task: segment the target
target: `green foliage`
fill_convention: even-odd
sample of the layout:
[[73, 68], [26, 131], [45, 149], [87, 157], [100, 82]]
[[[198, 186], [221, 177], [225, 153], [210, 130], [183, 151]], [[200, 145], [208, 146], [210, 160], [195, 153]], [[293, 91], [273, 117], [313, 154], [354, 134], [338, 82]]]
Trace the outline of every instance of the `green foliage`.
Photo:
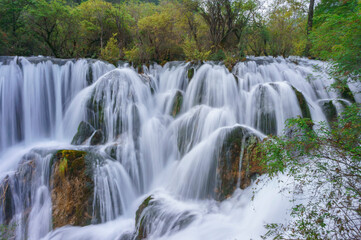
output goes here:
[[7, 225], [5, 224], [1, 224], [0, 227], [0, 240], [3, 240], [14, 239], [15, 237], [16, 224], [15, 223], [11, 223]]
[[[66, 0], [0, 0], [0, 55], [50, 55], [63, 58], [86, 57], [104, 57], [106, 45], [114, 35], [119, 49], [119, 58], [139, 63], [152, 61], [161, 62], [173, 60], [208, 60], [232, 62], [232, 56], [239, 58], [249, 55], [270, 55], [277, 56], [302, 55], [308, 42], [306, 29], [307, 17], [307, 2], [301, 1], [277, 0], [268, 7], [268, 11], [258, 11], [262, 5], [257, 0], [217, 1], [212, 0], [152, 1], [125, 0], [119, 1], [89, 0], [82, 1]], [[310, 36], [311, 52], [316, 57], [333, 61], [334, 72], [339, 80], [338, 82], [343, 82], [350, 77], [359, 81], [360, 71], [361, 30], [360, 25], [360, 2], [356, 0], [341, 1], [335, 0], [328, 1], [324, 0], [316, 7], [313, 31]]]
[[275, 1], [270, 14], [270, 19], [268, 25], [270, 39], [269, 44], [269, 50], [270, 54], [276, 56], [281, 55], [286, 57], [293, 54], [298, 54], [304, 50], [306, 46], [306, 40], [307, 36], [306, 27], [306, 16], [307, 15], [303, 14], [304, 10], [304, 6], [300, 5], [296, 2], [291, 2], [294, 4], [287, 4], [286, 5], [287, 1], [281, 0]]
[[210, 56], [210, 60], [215, 61], [223, 61], [226, 57], [226, 56], [225, 52], [221, 49], [219, 49]]
[[339, 73], [340, 76], [344, 75], [358, 79], [361, 72], [361, 36], [361, 3], [357, 0], [341, 1], [335, 0], [322, 1], [315, 9], [315, 17], [314, 19], [315, 25], [311, 35], [312, 45], [312, 53], [316, 56], [326, 60], [330, 60], [334, 61], [335, 72]]
[[72, 17], [72, 9], [64, 3], [66, 2], [62, 0], [54, 0], [50, 1], [42, 0], [37, 1], [31, 1], [27, 8], [26, 17], [28, 25], [28, 30], [32, 29], [39, 41], [44, 43], [43, 47], [47, 55], [52, 55], [56, 57], [66, 57], [70, 55], [74, 52], [72, 41], [76, 36], [76, 22]]
[[117, 34], [114, 34], [113, 37], [112, 37], [109, 39], [105, 48], [101, 49], [101, 58], [115, 65], [117, 65], [116, 64], [120, 57], [120, 51], [116, 37]]
[[198, 49], [196, 43], [193, 39], [186, 39], [182, 47], [184, 53], [186, 57], [186, 60], [190, 61], [193, 60], [197, 60], [204, 61], [208, 60], [211, 53], [211, 51], [199, 50]]
[[272, 237], [276, 239], [292, 238], [311, 239], [337, 239], [341, 238], [354, 239], [360, 239], [361, 231], [358, 226], [361, 220], [360, 202], [361, 196], [361, 149], [360, 145], [361, 133], [361, 105], [353, 104], [345, 109], [342, 115], [338, 117], [338, 121], [331, 129], [324, 123], [312, 130], [313, 124], [310, 119], [292, 119], [288, 121], [286, 135], [278, 137], [272, 137], [259, 146], [261, 152], [262, 162], [268, 171], [271, 177], [281, 172], [286, 173], [294, 178], [299, 192], [305, 187], [312, 196], [303, 204], [296, 205], [292, 211], [293, 221], [286, 225], [271, 224], [266, 227], [270, 230], [263, 238]]

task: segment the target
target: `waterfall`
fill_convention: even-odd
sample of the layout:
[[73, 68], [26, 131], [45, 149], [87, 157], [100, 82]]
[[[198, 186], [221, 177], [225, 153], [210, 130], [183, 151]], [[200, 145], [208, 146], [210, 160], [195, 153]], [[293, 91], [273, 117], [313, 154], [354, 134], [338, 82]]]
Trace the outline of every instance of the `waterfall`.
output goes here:
[[[17, 239], [120, 239], [125, 240], [150, 239], [257, 239], [264, 231], [263, 224], [267, 221], [285, 221], [288, 209], [292, 207], [286, 196], [278, 193], [279, 187], [275, 181], [270, 181], [254, 195], [250, 186], [258, 187], [253, 183], [260, 173], [248, 166], [254, 148], [267, 134], [282, 135], [287, 118], [310, 117], [316, 122], [330, 122], [351, 101], [341, 98], [339, 93], [327, 91], [333, 81], [326, 73], [326, 63], [302, 58], [292, 59], [265, 57], [249, 58], [244, 62], [238, 62], [231, 72], [220, 63], [211, 62], [201, 63], [170, 62], [162, 66], [155, 64], [143, 67], [141, 75], [128, 65], [115, 67], [104, 62], [86, 59], [65, 60], [42, 57], [0, 57], [0, 188], [2, 195], [0, 203], [0, 223], [10, 227], [6, 234]], [[351, 91], [355, 91], [355, 86], [350, 86]]]
[[20, 142], [24, 142], [27, 144], [44, 139], [58, 139], [62, 137], [63, 128], [62, 121], [65, 112], [72, 100], [78, 93], [82, 89], [106, 72], [113, 68], [111, 65], [100, 62], [93, 63], [86, 60], [78, 60], [74, 61], [40, 58], [9, 57], [0, 64], [0, 122], [1, 126], [0, 141], [0, 153], [4, 149]]

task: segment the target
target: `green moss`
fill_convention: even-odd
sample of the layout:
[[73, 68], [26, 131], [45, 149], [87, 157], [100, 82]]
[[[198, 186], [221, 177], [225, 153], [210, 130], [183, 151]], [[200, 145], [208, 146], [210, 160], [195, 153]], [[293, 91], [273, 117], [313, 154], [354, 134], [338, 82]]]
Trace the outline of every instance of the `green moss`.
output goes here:
[[92, 167], [95, 160], [91, 153], [75, 150], [59, 150], [55, 155], [53, 162], [52, 183], [52, 196], [53, 208], [52, 212], [53, 220], [53, 227], [55, 228], [71, 224], [69, 225], [84, 226], [90, 224], [92, 216], [92, 211], [93, 191], [94, 187], [92, 177]]
[[150, 201], [154, 199], [153, 196], [149, 196], [149, 197], [145, 199], [139, 207], [136, 212], [136, 224], [139, 220], [140, 216], [144, 209], [148, 207], [150, 202]]
[[140, 220], [140, 217], [145, 209], [152, 204], [151, 201], [152, 200], [154, 199], [153, 196], [150, 196], [144, 200], [136, 212], [136, 216], [135, 221], [136, 226], [135, 226], [137, 230], [135, 239], [138, 240], [145, 239], [147, 234], [145, 230], [144, 221], [145, 220], [143, 216]]
[[68, 168], [68, 159], [65, 157], [61, 159], [59, 166], [59, 175], [63, 178], [64, 178]]
[[294, 88], [293, 89], [295, 93], [301, 109], [302, 117], [305, 118], [311, 118], [311, 115], [309, 107], [307, 102], [303, 94]]
[[187, 73], [189, 83], [192, 78], [193, 78], [195, 70], [193, 69], [195, 68], [190, 68]]
[[172, 116], [175, 117], [179, 114], [183, 101], [183, 96], [181, 92], [179, 91], [178, 90], [175, 96], [175, 98], [172, 109]]

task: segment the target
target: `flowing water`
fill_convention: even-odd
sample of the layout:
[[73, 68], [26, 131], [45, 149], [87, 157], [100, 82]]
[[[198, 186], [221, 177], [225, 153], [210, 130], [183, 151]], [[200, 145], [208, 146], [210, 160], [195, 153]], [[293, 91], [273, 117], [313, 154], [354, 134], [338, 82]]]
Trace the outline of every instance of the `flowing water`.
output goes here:
[[[162, 67], [158, 65], [144, 66], [142, 75], [127, 65], [116, 67], [100, 61], [88, 60], [63, 60], [40, 57], [1, 57], [0, 62], [0, 173], [2, 193], [1, 202], [0, 223], [13, 227], [10, 231], [19, 239], [139, 239], [139, 230], [144, 224], [148, 239], [258, 239], [265, 230], [263, 226], [266, 222], [281, 222], [287, 220], [287, 212], [291, 207], [287, 194], [280, 194], [280, 186], [276, 180], [269, 181], [261, 187], [254, 184], [244, 190], [238, 189], [243, 180], [237, 179], [237, 189], [230, 198], [219, 202], [217, 190], [221, 183], [217, 160], [222, 154], [222, 147], [228, 136], [236, 129], [242, 129], [244, 145], [250, 135], [261, 139], [268, 134], [282, 134], [286, 119], [299, 116], [310, 117], [315, 121], [328, 121], [330, 108], [338, 113], [350, 102], [339, 98], [339, 93], [326, 91], [332, 82], [324, 71], [326, 63], [302, 59], [264, 58], [252, 58], [237, 64], [230, 73], [223, 65], [214, 63], [195, 64], [180, 62], [171, 62]], [[92, 224], [84, 227], [66, 226], [53, 230], [52, 173], [52, 158], [58, 149], [79, 149], [94, 152], [102, 159], [95, 161], [92, 168], [93, 194]], [[86, 121], [104, 134], [102, 144], [92, 144], [90, 138], [80, 146], [70, 145], [81, 121]], [[142, 223], [136, 221], [136, 211], [143, 201], [150, 196], [151, 206], [141, 212]], [[252, 186], [258, 188], [254, 196]]]

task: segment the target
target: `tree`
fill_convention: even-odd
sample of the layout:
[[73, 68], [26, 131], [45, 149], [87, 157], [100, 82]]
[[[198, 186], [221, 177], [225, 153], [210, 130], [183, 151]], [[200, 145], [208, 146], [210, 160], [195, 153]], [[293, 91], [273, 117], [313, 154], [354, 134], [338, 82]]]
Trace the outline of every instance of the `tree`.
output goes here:
[[298, 55], [302, 55], [306, 46], [307, 33], [306, 32], [305, 6], [297, 2], [289, 2], [286, 0], [277, 0], [271, 7], [269, 17], [268, 27], [270, 35], [270, 39], [269, 43], [270, 49], [270, 55], [277, 56], [281, 55], [285, 57], [289, 56], [291, 54]]
[[359, 82], [361, 71], [361, 55], [359, 54], [361, 51], [361, 3], [356, 0], [345, 1], [331, 0], [329, 1], [323, 1], [315, 8], [314, 26], [310, 36], [312, 44], [311, 53], [317, 57], [326, 60], [331, 60], [334, 64], [334, 73], [345, 81], [347, 81], [350, 77]]
[[120, 58], [120, 49], [119, 49], [116, 37], [117, 34], [114, 34], [108, 41], [106, 47], [103, 49], [101, 49], [101, 58], [115, 65]]
[[24, 26], [25, 24], [23, 16], [25, 9], [30, 0], [1, 0], [0, 3], [0, 54], [29, 54], [25, 47], [30, 45], [29, 41], [24, 41], [24, 37], [28, 34], [24, 30]]
[[309, 35], [312, 30], [313, 22], [314, 6], [314, 0], [310, 0], [309, 8], [308, 13], [307, 31], [307, 43], [305, 53], [306, 56], [310, 55], [309, 54], [310, 45], [311, 43], [309, 39]]
[[50, 1], [42, 0], [32, 1], [30, 5], [27, 8], [27, 15], [28, 27], [30, 31], [34, 31], [37, 37], [46, 44], [47, 48], [51, 51], [47, 53], [56, 57], [71, 57], [74, 52], [74, 47], [76, 46], [77, 30], [77, 24], [73, 16], [73, 12], [71, 8], [65, 4], [64, 0], [52, 0]]

